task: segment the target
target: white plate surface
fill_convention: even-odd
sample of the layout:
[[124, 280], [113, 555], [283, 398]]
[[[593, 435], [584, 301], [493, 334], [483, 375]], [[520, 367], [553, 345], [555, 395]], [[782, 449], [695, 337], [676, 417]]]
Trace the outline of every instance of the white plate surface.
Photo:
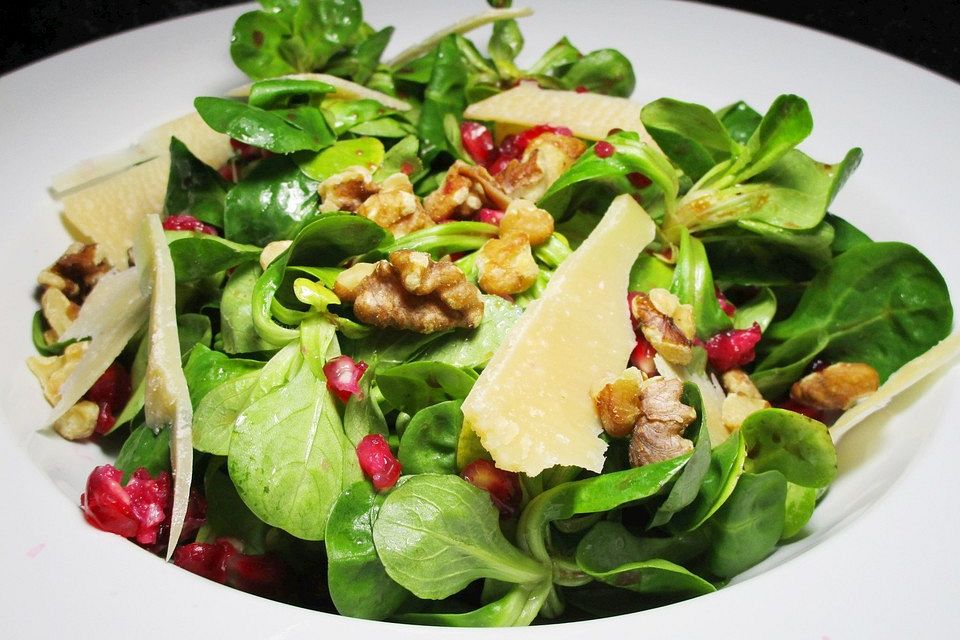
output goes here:
[[[229, 8], [141, 29], [63, 54], [0, 78], [0, 183], [3, 205], [0, 259], [7, 282], [0, 324], [7, 365], [0, 373], [0, 494], [2, 498], [0, 609], [4, 637], [214, 637], [315, 638], [349, 633], [351, 638], [503, 637], [493, 630], [433, 630], [350, 620], [282, 605], [228, 589], [167, 565], [120, 538], [98, 532], [83, 522], [77, 504], [87, 472], [104, 458], [98, 446], [69, 443], [37, 431], [49, 411], [23, 361], [30, 355], [29, 322], [36, 305], [31, 296], [35, 275], [60, 255], [68, 240], [46, 190], [51, 176], [85, 158], [120, 149], [150, 128], [188, 111], [195, 95], [218, 95], [243, 80], [227, 55], [230, 27], [242, 8]], [[667, 2], [594, 2], [529, 2], [539, 11], [522, 23], [529, 59], [566, 33], [582, 51], [615, 45], [631, 57], [638, 75], [637, 101], [669, 96], [719, 107], [742, 98], [762, 110], [777, 94], [790, 92], [806, 97], [814, 112], [815, 132], [802, 148], [818, 159], [837, 161], [850, 146], [863, 146], [866, 159], [832, 208], [877, 238], [912, 242], [939, 266], [955, 295], [960, 289], [955, 167], [960, 141], [960, 86], [895, 58], [823, 34], [753, 16], [694, 4]], [[604, 621], [510, 631], [510, 637], [563, 638], [622, 635], [650, 638], [845, 638], [946, 637], [960, 625], [960, 569], [955, 540], [960, 530], [956, 452], [960, 450], [958, 372], [941, 372], [851, 434], [840, 446], [841, 475], [812, 520], [808, 537], [788, 546], [720, 592], [665, 608]], [[367, 1], [365, 17], [375, 26], [398, 25], [389, 54], [484, 3]]]

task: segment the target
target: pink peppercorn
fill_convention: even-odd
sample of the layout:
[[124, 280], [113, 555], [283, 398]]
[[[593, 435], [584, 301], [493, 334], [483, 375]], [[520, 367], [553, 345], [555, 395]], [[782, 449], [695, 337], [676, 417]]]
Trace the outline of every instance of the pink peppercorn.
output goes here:
[[393, 487], [396, 483], [402, 470], [401, 465], [392, 452], [385, 438], [379, 434], [372, 434], [364, 437], [357, 446], [356, 450], [361, 470], [371, 481], [373, 485], [379, 492]]

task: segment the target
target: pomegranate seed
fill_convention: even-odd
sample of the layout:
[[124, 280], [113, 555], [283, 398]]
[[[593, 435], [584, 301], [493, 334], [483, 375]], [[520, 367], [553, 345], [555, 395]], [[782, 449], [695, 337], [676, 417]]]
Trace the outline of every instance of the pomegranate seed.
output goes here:
[[220, 168], [218, 172], [222, 178], [231, 183], [237, 183], [239, 180], [238, 172], [234, 160], [230, 160]]
[[485, 166], [491, 161], [495, 148], [493, 137], [490, 131], [483, 125], [476, 122], [464, 121], [461, 125], [461, 141], [465, 150], [476, 163]]
[[88, 522], [99, 529], [129, 538], [134, 538], [143, 545], [156, 543], [159, 526], [166, 520], [165, 509], [170, 493], [170, 475], [164, 471], [154, 479], [144, 467], [137, 470], [126, 487], [121, 486], [122, 472], [111, 465], [95, 467], [88, 479], [85, 492], [81, 497], [81, 506]]
[[360, 466], [365, 475], [370, 478], [375, 488], [380, 491], [391, 488], [396, 484], [402, 469], [400, 463], [393, 454], [385, 438], [379, 434], [365, 436], [359, 443], [356, 450]]
[[219, 235], [216, 229], [209, 225], [205, 224], [193, 216], [186, 214], [171, 215], [164, 219], [162, 225], [165, 230], [178, 231], [191, 231], [203, 233], [216, 236]]
[[225, 583], [233, 587], [251, 593], [265, 597], [278, 598], [283, 592], [285, 586], [288, 582], [286, 567], [279, 559], [266, 555], [249, 555], [237, 553], [227, 555], [225, 559]]
[[815, 358], [808, 367], [808, 372], [818, 372], [830, 366], [830, 361], [820, 358]]
[[623, 131], [623, 129], [618, 127], [613, 127], [615, 128], [612, 128], [608, 131], [607, 136], [611, 136], [621, 132]]
[[567, 127], [561, 126], [554, 126], [547, 124], [542, 124], [530, 128], [522, 132], [516, 137], [515, 144], [519, 152], [517, 157], [522, 154], [530, 143], [535, 139], [543, 134], [550, 133], [571, 137], [573, 135], [572, 130]]
[[400, 171], [408, 176], [413, 174], [414, 170], [414, 166], [410, 161], [406, 161], [401, 164]]
[[627, 174], [627, 178], [636, 189], [643, 189], [651, 185], [652, 181], [645, 175], [639, 172], [632, 172]]
[[228, 559], [239, 553], [236, 547], [226, 539], [221, 538], [212, 543], [194, 543], [181, 546], [176, 549], [173, 556], [174, 564], [191, 572], [211, 580], [222, 584], [226, 582], [226, 567]]
[[616, 151], [613, 145], [606, 141], [601, 140], [596, 143], [594, 147], [594, 151], [596, 156], [600, 158], [606, 158], [611, 156]]
[[359, 382], [368, 366], [364, 361], [356, 362], [348, 355], [341, 355], [330, 360], [324, 365], [323, 371], [327, 381], [327, 387], [341, 402], [346, 403], [351, 396], [361, 393]]
[[99, 405], [99, 412], [96, 427], [96, 433], [107, 434], [113, 427], [115, 423], [115, 414], [125, 406], [131, 396], [131, 383], [129, 374], [122, 364], [115, 361], [110, 365], [85, 394], [84, 398]]
[[754, 348], [761, 338], [762, 334], [759, 324], [754, 322], [751, 328], [744, 330], [733, 329], [721, 332], [713, 336], [704, 343], [710, 364], [720, 373], [752, 362], [755, 357]]
[[510, 162], [515, 159], [505, 155], [501, 155], [488, 166], [488, 171], [493, 175], [499, 174]]
[[715, 286], [715, 295], [722, 311], [729, 317], [733, 317], [736, 312], [736, 307], [726, 298], [724, 294], [719, 288]]
[[506, 212], [489, 208], [481, 208], [476, 215], [477, 221], [495, 225], [499, 225]]
[[580, 85], [575, 88], [575, 92], [578, 93], [588, 93], [589, 89], [585, 86], [584, 85]]
[[789, 398], [783, 402], [775, 404], [775, 407], [795, 412], [816, 420], [823, 422], [824, 420], [824, 411], [815, 407], [814, 407], [797, 402], [791, 398]]
[[516, 473], [502, 470], [498, 468], [490, 461], [483, 459], [477, 459], [466, 466], [461, 472], [461, 477], [476, 487], [488, 492], [494, 505], [500, 512], [502, 518], [508, 518], [515, 514], [519, 507], [522, 498], [519, 477]]
[[238, 154], [241, 159], [248, 160], [260, 158], [263, 154], [263, 150], [254, 146], [235, 139], [231, 139], [230, 144], [234, 151]]
[[657, 375], [656, 365], [654, 359], [656, 352], [653, 347], [642, 334], [638, 334], [637, 339], [637, 343], [630, 356], [630, 365], [635, 367], [650, 377]]

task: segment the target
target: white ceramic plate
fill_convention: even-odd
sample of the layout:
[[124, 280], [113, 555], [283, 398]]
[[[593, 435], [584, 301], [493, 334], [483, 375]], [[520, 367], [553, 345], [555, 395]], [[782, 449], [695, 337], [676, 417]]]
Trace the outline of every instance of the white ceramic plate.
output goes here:
[[[223, 587], [171, 567], [120, 538], [96, 531], [83, 522], [77, 504], [87, 472], [105, 457], [96, 445], [72, 444], [37, 431], [49, 411], [23, 362], [31, 353], [29, 334], [34, 276], [61, 253], [68, 240], [46, 191], [51, 176], [84, 158], [119, 149], [150, 128], [189, 110], [194, 96], [219, 94], [243, 80], [227, 56], [230, 28], [241, 8], [229, 8], [141, 29], [55, 57], [0, 79], [2, 273], [6, 274], [2, 343], [8, 364], [0, 374], [0, 493], [2, 500], [0, 607], [4, 637], [131, 637], [135, 638], [212, 637], [315, 638], [348, 632], [352, 638], [449, 637], [456, 632], [354, 621], [274, 603]], [[538, 54], [565, 33], [584, 51], [614, 45], [633, 59], [638, 77], [637, 100], [669, 96], [719, 107], [742, 98], [763, 110], [778, 93], [795, 92], [811, 102], [817, 128], [803, 148], [824, 161], [838, 160], [850, 146], [862, 145], [866, 159], [832, 208], [878, 239], [899, 239], [916, 245], [941, 268], [955, 294], [960, 291], [955, 169], [960, 140], [960, 87], [908, 63], [829, 36], [745, 14], [685, 3], [545, 2], [529, 2], [540, 10], [522, 23], [530, 55]], [[762, 638], [943, 637], [960, 623], [957, 535], [960, 530], [956, 452], [960, 450], [958, 374], [939, 372], [932, 383], [912, 392], [849, 436], [840, 447], [841, 476], [811, 522], [809, 537], [788, 546], [720, 592], [653, 611], [603, 621], [512, 631], [511, 635], [543, 638], [622, 635], [651, 638], [712, 637]], [[368, 1], [366, 18], [376, 26], [398, 25], [391, 52], [483, 5], [479, 3]], [[494, 639], [501, 631], [456, 633]]]

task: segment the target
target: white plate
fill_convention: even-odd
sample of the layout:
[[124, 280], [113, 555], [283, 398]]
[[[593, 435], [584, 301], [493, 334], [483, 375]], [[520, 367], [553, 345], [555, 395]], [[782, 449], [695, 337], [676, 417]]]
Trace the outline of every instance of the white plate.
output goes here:
[[[76, 637], [232, 637], [315, 638], [342, 631], [354, 637], [450, 637], [454, 632], [354, 621], [278, 604], [234, 591], [173, 568], [118, 537], [101, 533], [83, 523], [77, 504], [87, 472], [104, 457], [97, 446], [72, 444], [36, 431], [49, 410], [22, 362], [31, 354], [28, 323], [36, 306], [30, 295], [35, 275], [60, 254], [68, 239], [46, 190], [52, 175], [87, 157], [119, 149], [153, 126], [188, 111], [195, 95], [217, 95], [243, 80], [228, 57], [229, 31], [240, 9], [234, 7], [149, 27], [69, 52], [0, 79], [2, 273], [6, 274], [2, 346], [9, 362], [0, 376], [0, 490], [3, 496], [0, 612], [6, 638], [51, 637], [65, 632]], [[684, 3], [530, 2], [540, 11], [523, 22], [528, 55], [536, 55], [565, 33], [584, 51], [616, 45], [635, 62], [639, 101], [667, 95], [719, 107], [742, 98], [762, 109], [780, 92], [804, 95], [812, 106], [817, 128], [803, 148], [825, 162], [839, 159], [850, 146], [862, 145], [866, 159], [832, 208], [877, 238], [910, 241], [934, 260], [957, 293], [960, 257], [957, 249], [955, 155], [960, 146], [960, 87], [908, 63], [832, 37], [750, 15]], [[719, 593], [625, 618], [511, 632], [528, 637], [575, 637], [616, 633], [648, 637], [864, 638], [945, 636], [960, 623], [957, 535], [960, 531], [955, 456], [960, 449], [960, 433], [952, 419], [960, 409], [956, 370], [900, 400], [849, 436], [840, 449], [841, 476], [813, 519], [809, 537], [788, 546]], [[366, 16], [375, 26], [398, 25], [390, 53], [481, 5], [438, 1], [413, 3], [369, 1]], [[494, 638], [499, 632], [459, 633]]]

